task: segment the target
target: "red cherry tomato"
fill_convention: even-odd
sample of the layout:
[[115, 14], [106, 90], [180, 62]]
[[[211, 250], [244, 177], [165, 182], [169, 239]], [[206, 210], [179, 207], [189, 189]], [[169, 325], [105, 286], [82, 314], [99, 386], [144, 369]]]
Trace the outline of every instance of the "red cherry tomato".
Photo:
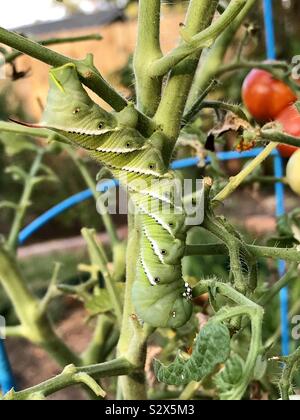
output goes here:
[[252, 116], [258, 121], [262, 123], [269, 122], [275, 119], [282, 110], [295, 102], [297, 98], [293, 91], [285, 84], [281, 81], [274, 78], [273, 75], [266, 71], [258, 69], [253, 69], [248, 75], [243, 83], [242, 94], [243, 101]]
[[[277, 116], [276, 121], [282, 125], [284, 132], [295, 137], [299, 137], [300, 141], [300, 113], [298, 109], [298, 102], [297, 105], [295, 104], [286, 108]], [[294, 152], [298, 150], [298, 148], [294, 146], [286, 145], [282, 144], [277, 147], [283, 157], [290, 157]]]

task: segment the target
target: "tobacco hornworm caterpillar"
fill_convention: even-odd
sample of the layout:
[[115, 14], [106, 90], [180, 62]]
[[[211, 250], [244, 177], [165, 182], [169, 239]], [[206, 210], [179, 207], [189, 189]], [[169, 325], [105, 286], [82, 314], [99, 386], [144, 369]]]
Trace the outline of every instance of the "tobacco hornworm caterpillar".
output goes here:
[[128, 108], [118, 114], [109, 114], [91, 100], [81, 84], [75, 66], [71, 63], [50, 71], [50, 90], [42, 125], [64, 136], [69, 143], [86, 149], [92, 157], [107, 167], [115, 178], [129, 190], [131, 199], [136, 209], [140, 233], [140, 254], [137, 266], [136, 280], [133, 287], [132, 296], [136, 312], [140, 319], [155, 327], [180, 327], [188, 321], [192, 313], [191, 290], [188, 284], [184, 282], [182, 276], [181, 261], [184, 255], [186, 238], [185, 213], [182, 206], [175, 203], [174, 197], [177, 184], [181, 185], [181, 180], [175, 173], [168, 171], [163, 160], [161, 150], [163, 140], [157, 131], [150, 139], [144, 138], [135, 127], [137, 117], [134, 108]]

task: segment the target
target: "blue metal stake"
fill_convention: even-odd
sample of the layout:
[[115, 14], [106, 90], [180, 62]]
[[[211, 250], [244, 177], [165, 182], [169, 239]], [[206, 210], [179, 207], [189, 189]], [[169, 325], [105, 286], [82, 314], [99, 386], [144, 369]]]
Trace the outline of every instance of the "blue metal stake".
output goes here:
[[[276, 46], [273, 9], [273, 0], [264, 0], [264, 12], [265, 30], [267, 54], [267, 58], [271, 60], [276, 59]], [[289, 307], [288, 287], [281, 291], [280, 296], [281, 323], [282, 345], [282, 354], [286, 356], [289, 354], [290, 348], [290, 342], [289, 321], [288, 317]], [[285, 189], [283, 183], [276, 183], [275, 187], [276, 199], [276, 216], [279, 217], [285, 214]], [[274, 171], [276, 177], [280, 178], [284, 177], [283, 162], [282, 158], [278, 155], [274, 161]], [[286, 273], [286, 265], [284, 261], [278, 261], [278, 271], [281, 278]]]
[[4, 340], [0, 338], [0, 385], [1, 389], [0, 389], [3, 393], [4, 394], [11, 390], [15, 386], [13, 376], [8, 358], [6, 352], [4, 342]]

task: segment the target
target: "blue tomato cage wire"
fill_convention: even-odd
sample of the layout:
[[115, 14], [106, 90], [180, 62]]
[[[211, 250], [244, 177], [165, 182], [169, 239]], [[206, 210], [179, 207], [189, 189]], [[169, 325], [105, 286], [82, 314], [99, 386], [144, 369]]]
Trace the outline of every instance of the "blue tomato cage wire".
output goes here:
[[10, 390], [15, 387], [14, 379], [9, 361], [5, 347], [4, 341], [0, 336], [0, 389], [4, 394], [6, 393]]
[[[273, 7], [273, 0], [264, 0], [264, 12], [265, 32], [267, 56], [268, 59], [272, 60], [276, 59], [276, 48], [275, 31]], [[290, 338], [288, 314], [289, 310], [289, 293], [287, 287], [281, 290], [280, 295], [281, 323], [282, 353], [285, 356], [289, 354], [290, 348]], [[281, 182], [275, 184], [276, 206], [276, 216], [279, 217], [285, 214], [285, 187]], [[282, 178], [284, 173], [283, 166], [283, 160], [279, 154], [274, 158], [274, 173], [277, 178]], [[286, 272], [286, 265], [284, 261], [278, 261], [278, 270], [280, 277]]]
[[[52, 208], [38, 218], [20, 232], [19, 239], [19, 244], [22, 245], [27, 239], [57, 216], [78, 204], [92, 197], [93, 195], [91, 190], [86, 190], [70, 197]], [[263, 0], [264, 4], [264, 11], [266, 34], [267, 57], [274, 60], [276, 56], [275, 37], [272, 0]], [[282, 341], [282, 353], [285, 355], [289, 353], [289, 338], [288, 303], [288, 290], [286, 288], [281, 291], [280, 298]], [[6, 392], [14, 386], [14, 382], [10, 366], [5, 349], [3, 341], [0, 339], [0, 386], [3, 392]], [[217, 153], [218, 160], [225, 161], [236, 159], [244, 159], [256, 157], [262, 150], [261, 147], [250, 151], [241, 153], [232, 151]], [[282, 216], [285, 212], [285, 204], [284, 185], [279, 182], [275, 184], [276, 202], [276, 216]], [[199, 163], [199, 158], [195, 157], [180, 160], [173, 162], [172, 169], [176, 170], [194, 166]], [[274, 173], [276, 178], [282, 178], [283, 174], [283, 160], [277, 151], [273, 151], [272, 155], [274, 158]], [[97, 189], [101, 192], [106, 191], [114, 186], [118, 185], [117, 181], [109, 181], [101, 184]], [[285, 273], [286, 267], [284, 261], [279, 261], [278, 266], [278, 270], [281, 277]]]

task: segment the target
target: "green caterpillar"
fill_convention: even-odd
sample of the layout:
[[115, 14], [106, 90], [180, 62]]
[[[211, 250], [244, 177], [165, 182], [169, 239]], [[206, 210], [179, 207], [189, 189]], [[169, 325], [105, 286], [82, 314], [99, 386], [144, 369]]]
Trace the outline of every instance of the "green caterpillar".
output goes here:
[[[64, 136], [69, 143], [84, 148], [95, 159], [107, 167], [113, 175], [123, 186], [127, 187], [136, 210], [140, 233], [140, 253], [132, 296], [137, 316], [143, 321], [155, 327], [168, 327], [177, 328], [185, 324], [191, 316], [192, 310], [190, 286], [182, 279], [181, 261], [184, 255], [187, 230], [185, 223], [186, 215], [182, 206], [175, 203], [176, 188], [183, 183], [178, 176], [166, 168], [161, 151], [163, 142], [162, 135], [156, 131], [149, 139], [144, 138], [135, 127], [137, 120], [136, 112], [130, 107], [118, 114], [109, 114], [92, 101], [81, 84], [75, 67], [72, 63], [50, 71], [50, 90], [44, 115], [42, 125]], [[166, 206], [169, 210], [165, 211]]]

